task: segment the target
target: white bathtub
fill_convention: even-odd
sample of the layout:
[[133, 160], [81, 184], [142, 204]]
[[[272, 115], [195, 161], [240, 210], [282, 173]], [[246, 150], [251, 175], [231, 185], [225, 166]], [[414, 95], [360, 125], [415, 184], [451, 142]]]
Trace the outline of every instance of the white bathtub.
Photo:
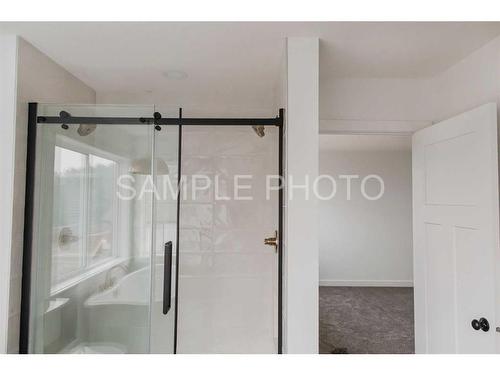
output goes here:
[[[83, 351], [102, 351], [109, 352], [113, 350], [109, 346], [123, 347], [125, 353], [143, 353], [149, 347], [150, 337], [149, 319], [151, 311], [154, 319], [163, 322], [157, 316], [164, 318], [162, 314], [163, 282], [163, 264], [158, 264], [155, 269], [155, 300], [150, 306], [150, 270], [148, 266], [126, 275], [112, 287], [104, 291], [91, 295], [84, 303], [84, 318], [88, 325], [86, 341], [93, 344], [84, 346]], [[171, 322], [173, 314], [168, 315], [167, 323], [155, 324], [160, 326]], [[166, 341], [162, 336], [160, 342]]]
[[[91, 295], [83, 304], [87, 307], [107, 305], [136, 305], [138, 306], [150, 304], [149, 292], [150, 288], [150, 267], [145, 267], [126, 275], [121, 279], [112, 287], [104, 291]], [[163, 264], [157, 264], [155, 270], [155, 302], [161, 302], [163, 295]]]

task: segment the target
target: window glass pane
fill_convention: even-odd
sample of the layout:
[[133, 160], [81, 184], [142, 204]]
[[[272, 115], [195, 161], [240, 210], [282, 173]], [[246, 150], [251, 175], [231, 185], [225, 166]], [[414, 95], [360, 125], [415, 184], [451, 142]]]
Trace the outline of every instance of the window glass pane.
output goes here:
[[53, 229], [52, 242], [52, 286], [78, 273], [84, 262], [83, 257], [84, 223], [83, 219], [85, 196], [86, 155], [56, 146], [55, 148], [54, 171]]
[[88, 254], [89, 265], [93, 265], [109, 259], [114, 256], [115, 242], [117, 238], [115, 232], [117, 216], [116, 181], [115, 183], [117, 164], [113, 161], [93, 155], [89, 155], [89, 188], [90, 192], [89, 207]]

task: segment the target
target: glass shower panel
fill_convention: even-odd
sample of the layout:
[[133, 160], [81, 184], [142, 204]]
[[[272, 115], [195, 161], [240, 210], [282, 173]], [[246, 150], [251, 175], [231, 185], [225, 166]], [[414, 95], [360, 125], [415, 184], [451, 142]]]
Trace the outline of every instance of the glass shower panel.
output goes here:
[[[149, 124], [126, 125], [122, 124], [60, 124], [38, 123], [37, 131], [34, 221], [29, 350], [33, 353], [146, 353], [150, 351], [150, 320], [152, 271], [153, 195], [150, 188], [154, 132], [154, 126]], [[38, 105], [38, 116], [59, 116], [63, 110], [74, 117], [151, 117], [155, 109], [151, 106], [80, 106]]]
[[263, 244], [264, 237], [272, 237], [278, 226], [278, 194], [277, 190], [266, 193], [266, 176], [278, 176], [278, 127], [265, 127], [265, 137], [258, 136], [251, 126], [194, 126], [183, 128], [182, 169], [186, 189], [182, 189], [183, 196], [180, 220], [180, 232], [178, 320], [178, 353], [277, 353], [278, 337], [278, 284], [278, 255], [274, 248]]
[[[155, 281], [153, 285], [153, 292], [154, 298], [152, 303], [151, 322], [151, 353], [174, 353], [175, 300], [177, 225], [177, 194], [179, 125], [173, 125], [156, 127], [155, 136], [155, 185], [156, 189], [154, 210], [153, 229], [154, 238], [153, 255], [155, 274]], [[168, 113], [162, 110], [163, 114]]]

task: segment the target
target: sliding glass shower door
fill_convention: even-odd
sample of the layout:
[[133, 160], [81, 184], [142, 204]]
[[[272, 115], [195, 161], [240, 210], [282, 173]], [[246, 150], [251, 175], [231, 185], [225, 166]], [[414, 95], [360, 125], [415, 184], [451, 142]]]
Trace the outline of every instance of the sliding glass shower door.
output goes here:
[[[160, 128], [152, 123], [154, 108], [150, 106], [64, 106], [38, 104], [36, 123], [30, 131], [36, 131], [35, 167], [30, 278], [25, 278], [24, 298], [29, 295], [29, 315], [25, 312], [24, 327], [27, 338], [26, 350], [31, 353], [141, 353], [173, 351], [174, 297], [176, 226], [176, 206], [169, 195], [160, 203], [156, 188], [170, 182], [176, 190], [177, 170], [177, 126]], [[161, 337], [157, 335], [158, 329], [152, 329], [152, 323], [161, 328]], [[85, 120], [94, 117], [95, 122]]]
[[[178, 208], [177, 193], [179, 154], [179, 125], [170, 124], [166, 126], [155, 126], [154, 155], [156, 163], [154, 178], [154, 200], [153, 221], [153, 249], [154, 277], [151, 316], [150, 353], [174, 353], [175, 341], [174, 335], [175, 327], [176, 280], [177, 224], [177, 212]], [[169, 112], [163, 112], [166, 116]]]

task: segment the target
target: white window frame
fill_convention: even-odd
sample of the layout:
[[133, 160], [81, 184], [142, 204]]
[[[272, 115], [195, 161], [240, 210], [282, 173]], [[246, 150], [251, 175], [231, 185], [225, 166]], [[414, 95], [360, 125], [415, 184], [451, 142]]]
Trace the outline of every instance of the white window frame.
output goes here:
[[90, 182], [89, 174], [90, 160], [90, 155], [92, 155], [115, 162], [115, 180], [116, 180], [125, 162], [124, 158], [62, 135], [57, 135], [54, 147], [58, 147], [82, 154], [86, 156], [83, 199], [85, 206], [83, 212], [81, 213], [83, 226], [83, 253], [82, 255], [83, 263], [78, 270], [70, 273], [62, 280], [54, 284], [51, 283], [50, 295], [53, 296], [86, 280], [99, 273], [125, 262], [127, 258], [121, 252], [121, 235], [120, 214], [122, 209], [121, 204], [116, 193], [117, 187], [115, 184], [115, 192], [113, 202], [113, 210], [115, 213], [113, 221], [112, 256], [98, 263], [91, 265], [89, 263], [88, 245], [87, 238], [89, 222]]

